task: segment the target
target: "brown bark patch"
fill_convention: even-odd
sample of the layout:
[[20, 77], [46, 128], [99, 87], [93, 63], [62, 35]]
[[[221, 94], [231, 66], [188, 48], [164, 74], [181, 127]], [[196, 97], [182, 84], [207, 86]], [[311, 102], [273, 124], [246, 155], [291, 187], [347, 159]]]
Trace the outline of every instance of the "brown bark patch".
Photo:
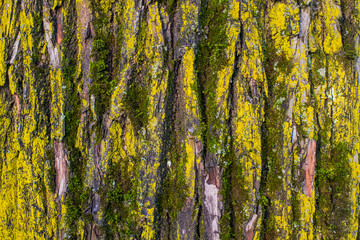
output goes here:
[[305, 175], [305, 180], [304, 180], [302, 189], [304, 194], [309, 197], [313, 196], [312, 195], [313, 189], [314, 176], [315, 172], [316, 158], [315, 153], [316, 155], [316, 141], [314, 140], [310, 140], [308, 144], [306, 156], [305, 160], [302, 166], [303, 171], [304, 169]]
[[246, 240], [252, 240], [254, 237], [254, 233], [255, 235], [254, 230], [256, 225], [257, 219], [257, 214], [254, 214], [247, 224], [245, 230], [246, 230], [245, 239]]
[[207, 184], [217, 185], [216, 186], [219, 190], [220, 188], [220, 176], [219, 167], [214, 167], [208, 172], [209, 176], [207, 182]]
[[96, 224], [92, 223], [93, 224], [89, 224], [85, 229], [86, 230], [84, 234], [84, 239], [87, 240], [98, 240], [103, 239], [103, 238], [100, 233], [100, 231], [97, 227]]
[[195, 146], [196, 152], [196, 157], [199, 157], [201, 153], [202, 149], [203, 151], [203, 146], [201, 141], [197, 141]]
[[63, 35], [63, 21], [62, 8], [57, 8], [56, 11], [56, 43], [60, 45], [62, 43]]
[[16, 94], [14, 94], [16, 106], [17, 116], [20, 116], [21, 109], [19, 96]]

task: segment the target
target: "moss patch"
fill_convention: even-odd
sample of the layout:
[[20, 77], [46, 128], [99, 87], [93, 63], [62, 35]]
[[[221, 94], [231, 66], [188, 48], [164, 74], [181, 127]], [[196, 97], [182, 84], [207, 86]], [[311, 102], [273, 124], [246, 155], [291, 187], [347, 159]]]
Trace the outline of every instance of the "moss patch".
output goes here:
[[243, 235], [242, 227], [243, 228], [242, 223], [246, 222], [247, 218], [246, 212], [244, 211], [245, 207], [249, 200], [249, 190], [245, 188], [245, 177], [244, 177], [242, 164], [237, 158], [235, 153], [233, 140], [231, 136], [229, 143], [225, 144], [225, 146], [228, 146], [226, 153], [223, 159], [227, 163], [223, 168], [225, 169], [222, 178], [222, 184], [221, 195], [223, 196], [224, 206], [224, 214], [221, 219], [220, 225], [221, 229], [221, 239], [242, 239]]
[[340, 19], [340, 29], [342, 38], [342, 42], [346, 58], [349, 60], [355, 60], [356, 56], [357, 56], [355, 40], [356, 33], [357, 33], [359, 28], [359, 24], [356, 20], [359, 13], [357, 12], [356, 3], [355, 1], [349, 0], [340, 0], [340, 4], [342, 15]]
[[139, 84], [135, 82], [134, 82], [129, 85], [123, 100], [124, 107], [136, 131], [135, 132], [146, 126], [149, 120], [148, 107], [149, 109], [149, 99], [147, 89], [143, 87]]
[[[220, 0], [216, 0], [214, 1], [202, 1], [201, 6], [200, 16], [201, 34], [202, 38], [198, 46], [198, 51], [195, 60], [195, 68], [197, 76], [197, 86], [198, 98], [200, 101], [200, 111], [202, 134], [202, 138], [204, 145], [204, 154], [206, 151], [215, 152], [216, 145], [219, 141], [217, 135], [212, 132], [216, 129], [221, 129], [220, 120], [217, 118], [216, 89], [218, 78], [217, 72], [225, 67], [224, 65], [227, 61], [226, 53], [225, 51], [228, 46], [227, 35], [227, 25], [229, 16], [228, 9], [229, 11], [228, 1]], [[213, 130], [210, 130], [210, 125]]]
[[318, 190], [317, 202], [316, 223], [319, 227], [327, 232], [327, 236], [331, 236], [331, 238], [338, 239], [348, 233], [347, 220], [351, 212], [350, 194], [351, 190], [350, 182], [352, 168], [349, 163], [349, 156], [351, 151], [346, 143], [342, 142], [337, 143], [332, 145], [328, 156], [320, 154], [319, 162], [318, 160], [316, 168], [317, 173], [315, 179]]
[[65, 96], [67, 100], [65, 106], [65, 131], [64, 140], [66, 148], [68, 151], [68, 158], [70, 165], [68, 179], [67, 194], [65, 202], [66, 210], [65, 220], [68, 227], [67, 234], [69, 239], [78, 239], [80, 236], [78, 231], [80, 219], [84, 220], [85, 218], [82, 210], [86, 208], [88, 198], [84, 198], [85, 195], [89, 195], [89, 189], [85, 189], [84, 181], [86, 174], [86, 158], [84, 158], [83, 154], [76, 146], [78, 128], [80, 123], [81, 111], [81, 100], [79, 92], [77, 91], [82, 75], [76, 77], [78, 49], [77, 50], [78, 41], [76, 35], [76, 25], [73, 23], [77, 21], [77, 15], [75, 1], [73, 0], [64, 5], [64, 11], [67, 11], [66, 18], [64, 18], [64, 37], [62, 43], [64, 48], [62, 62], [62, 70]]
[[137, 204], [137, 194], [138, 174], [133, 173], [137, 171], [130, 171], [128, 167], [130, 161], [138, 165], [138, 161], [133, 161], [134, 159], [127, 158], [115, 162], [111, 161], [105, 180], [105, 186], [102, 187], [100, 191], [101, 201], [102, 206], [105, 206], [104, 211], [105, 224], [103, 228], [105, 233], [106, 239], [117, 239], [116, 236], [120, 239], [140, 238], [139, 231], [137, 228], [139, 219], [136, 218]]
[[112, 76], [115, 68], [115, 62], [120, 61], [113, 58], [113, 54], [114, 46], [116, 46], [116, 38], [113, 33], [112, 29], [113, 13], [111, 9], [113, 4], [110, 0], [106, 5], [100, 0], [93, 0], [89, 2], [95, 17], [93, 23], [96, 34], [94, 38], [92, 52], [91, 56], [93, 60], [90, 64], [90, 76], [92, 79], [92, 83], [90, 87], [90, 93], [95, 96], [95, 111], [97, 119], [96, 132], [98, 142], [102, 137], [102, 131], [101, 129], [103, 116], [108, 110], [110, 105], [112, 93], [117, 84], [117, 78]]

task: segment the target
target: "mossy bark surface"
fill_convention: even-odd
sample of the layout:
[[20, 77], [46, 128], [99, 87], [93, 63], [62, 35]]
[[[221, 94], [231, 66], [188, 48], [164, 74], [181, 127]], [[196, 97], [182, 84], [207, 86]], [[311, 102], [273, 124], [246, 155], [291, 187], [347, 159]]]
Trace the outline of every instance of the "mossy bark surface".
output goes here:
[[351, 0], [71, 0], [2, 0], [0, 7], [0, 239], [247, 239], [359, 239], [359, 209], [360, 145], [359, 140], [360, 24], [360, 2]]

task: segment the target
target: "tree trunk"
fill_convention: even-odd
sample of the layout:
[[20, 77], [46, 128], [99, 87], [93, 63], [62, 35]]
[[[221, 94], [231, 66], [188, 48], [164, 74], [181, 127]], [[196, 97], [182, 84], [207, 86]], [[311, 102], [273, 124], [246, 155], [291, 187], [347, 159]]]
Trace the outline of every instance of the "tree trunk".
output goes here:
[[360, 80], [359, 36], [360, 28], [360, 4], [356, 1], [348, 0], [116, 0], [4, 0], [0, 4], [0, 148], [0, 239], [247, 239], [358, 239], [359, 215], [359, 112], [358, 87]]

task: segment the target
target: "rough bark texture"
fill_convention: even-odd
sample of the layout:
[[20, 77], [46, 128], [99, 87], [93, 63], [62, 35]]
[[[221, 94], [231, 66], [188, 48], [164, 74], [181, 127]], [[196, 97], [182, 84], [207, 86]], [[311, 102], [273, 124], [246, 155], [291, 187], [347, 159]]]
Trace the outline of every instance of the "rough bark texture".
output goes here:
[[247, 239], [359, 239], [359, 108], [360, 58], [359, 54], [360, 2], [351, 0], [2, 0], [0, 6], [0, 239]]

